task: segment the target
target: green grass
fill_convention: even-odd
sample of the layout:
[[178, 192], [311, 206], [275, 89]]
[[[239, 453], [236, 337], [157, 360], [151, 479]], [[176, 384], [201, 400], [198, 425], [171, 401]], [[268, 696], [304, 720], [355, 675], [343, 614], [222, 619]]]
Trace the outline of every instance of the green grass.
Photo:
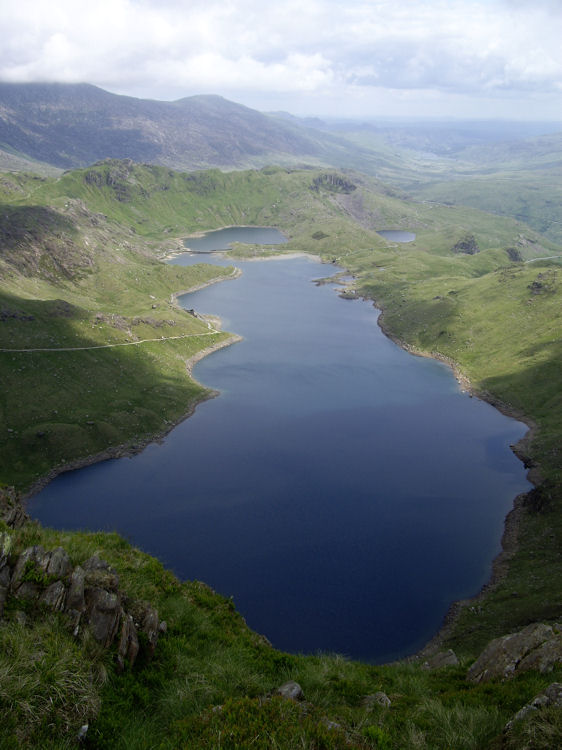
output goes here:
[[[529, 672], [511, 681], [473, 685], [464, 679], [470, 660], [466, 658], [460, 665], [429, 673], [416, 664], [367, 665], [328, 655], [309, 656], [287, 655], [272, 648], [265, 639], [249, 630], [231, 602], [197, 581], [181, 583], [157, 561], [136, 549], [115, 534], [68, 532], [43, 529], [33, 524], [9, 533], [13, 540], [12, 556], [31, 544], [42, 544], [46, 550], [62, 544], [76, 565], [96, 553], [115, 568], [127, 597], [151, 601], [167, 624], [167, 633], [161, 637], [153, 661], [139, 660], [133, 669], [117, 675], [112, 654], [100, 652], [88, 638], [75, 642], [61, 616], [55, 617], [39, 609], [27, 607], [26, 624], [18, 624], [15, 614], [27, 605], [9, 598], [6, 621], [0, 626], [0, 709], [10, 720], [0, 725], [0, 747], [70, 747], [81, 724], [89, 723], [88, 746], [94, 748], [217, 748], [220, 737], [221, 747], [305, 748], [457, 748], [490, 747], [515, 712], [553, 681], [562, 678], [560, 671], [545, 676]], [[302, 706], [269, 699], [277, 687], [291, 678], [302, 686], [307, 703]], [[381, 690], [392, 700], [389, 709], [363, 699]]]
[[[64, 545], [76, 565], [97, 552], [119, 571], [126, 595], [152, 602], [170, 626], [153, 659], [118, 677], [111, 658], [92, 651], [91, 644], [74, 642], [60, 620], [29, 610], [27, 625], [17, 625], [16, 611], [25, 605], [10, 600], [0, 656], [0, 675], [8, 674], [12, 658], [23, 678], [16, 709], [5, 687], [0, 707], [14, 716], [0, 728], [0, 747], [70, 747], [85, 714], [91, 722], [88, 744], [93, 748], [258, 747], [500, 748], [503, 724], [524, 704], [560, 675], [525, 675], [509, 682], [473, 686], [464, 679], [469, 663], [489, 639], [536, 620], [556, 621], [562, 614], [560, 556], [562, 545], [560, 348], [562, 271], [556, 261], [512, 262], [509, 247], [524, 261], [562, 252], [559, 246], [520, 222], [469, 208], [419, 204], [363, 175], [344, 174], [357, 188], [349, 193], [312, 188], [323, 170], [266, 169], [225, 175], [215, 171], [185, 176], [162, 168], [110, 162], [49, 180], [17, 174], [0, 181], [5, 220], [0, 303], [0, 348], [124, 344], [127, 340], [189, 334], [190, 338], [79, 352], [0, 353], [0, 482], [26, 488], [43, 475], [112, 446], [137, 445], [168, 428], [207, 392], [186, 376], [185, 360], [226, 333], [202, 337], [207, 325], [170, 304], [170, 293], [207, 281], [223, 272], [218, 268], [166, 266], [156, 260], [192, 231], [230, 224], [276, 225], [290, 238], [284, 252], [312, 252], [351, 271], [355, 289], [384, 309], [384, 329], [413, 349], [452, 360], [478, 392], [528, 418], [537, 427], [521, 449], [541, 485], [521, 506], [517, 548], [504, 578], [473, 605], [463, 608], [446, 638], [462, 658], [461, 666], [431, 673], [414, 664], [376, 666], [354, 663], [332, 655], [304, 657], [279, 653], [247, 628], [232, 604], [198, 582], [180, 583], [157, 562], [113, 534], [66, 533], [29, 526], [14, 534], [15, 552], [31, 544]], [[510, 736], [511, 747], [523, 747], [531, 736], [540, 748], [560, 734], [560, 722], [548, 712]], [[301, 683], [307, 702], [306, 711], [264, 698], [288, 678]], [[416, 242], [396, 246], [375, 233], [379, 228], [405, 228], [416, 232]], [[452, 253], [455, 243], [468, 233], [474, 235], [481, 251], [471, 256]], [[365, 706], [362, 698], [383, 689], [392, 707]], [[270, 255], [273, 250], [239, 245], [232, 256]], [[56, 681], [65, 687], [49, 707], [43, 698]], [[29, 683], [32, 663], [43, 662], [38, 684]], [[74, 684], [85, 698], [79, 707], [68, 698]], [[14, 639], [29, 646], [16, 653]], [[24, 711], [37, 717], [25, 725]]]
[[[164, 265], [150, 256], [151, 249], [139, 241], [134, 246], [105, 219], [92, 228], [72, 212], [69, 217], [50, 210], [17, 208], [20, 232], [9, 230], [12, 242], [0, 259], [6, 276], [0, 292], [0, 349], [58, 349], [86, 346], [85, 351], [0, 351], [0, 371], [4, 387], [0, 396], [0, 484], [27, 487], [54, 468], [70, 467], [73, 462], [123, 444], [137, 444], [168, 429], [209, 392], [187, 376], [186, 361], [200, 350], [219, 343], [228, 336], [222, 333], [210, 335], [206, 323], [181, 310], [170, 298], [173, 293], [231, 275], [233, 270], [200, 265], [187, 268]], [[156, 338], [154, 342], [128, 346], [122, 344]], [[18, 223], [11, 213], [9, 227]], [[185, 338], [161, 341], [178, 335]]]
[[[328, 189], [331, 181], [321, 177], [334, 171], [272, 168], [225, 174], [216, 170], [183, 175], [164, 168], [112, 160], [50, 180], [28, 175], [11, 175], [0, 182], [4, 202], [2, 266], [5, 276], [0, 302], [9, 315], [0, 323], [0, 348], [38, 348], [122, 344], [129, 340], [205, 332], [203, 324], [170, 304], [170, 294], [229, 271], [163, 265], [154, 258], [176, 247], [178, 236], [231, 223], [277, 225], [290, 239], [285, 252], [315, 252], [327, 260], [335, 260], [359, 275], [362, 291], [388, 306], [388, 319], [402, 338], [427, 348], [444, 312], [449, 313], [452, 303], [432, 304], [432, 290], [476, 281], [508, 263], [505, 247], [516, 247], [524, 258], [554, 252], [556, 247], [517, 222], [469, 209], [434, 207], [407, 201], [377, 181], [351, 172], [342, 180], [345, 190]], [[7, 385], [0, 399], [0, 482], [26, 487], [54, 467], [69, 467], [75, 460], [121, 444], [138, 444], [182, 417], [205, 392], [185, 376], [184, 361], [212, 339], [187, 338], [180, 341], [70, 353], [0, 353], [0, 370]], [[408, 293], [415, 278], [418, 298], [408, 300], [410, 314], [431, 323], [424, 337], [395, 323], [390, 298]], [[373, 231], [380, 227], [410, 228], [418, 234], [413, 244], [396, 248]], [[474, 234], [483, 252], [469, 258], [453, 255], [451, 247], [468, 232]], [[237, 253], [261, 252], [261, 248], [240, 247]], [[446, 353], [454, 359], [459, 352], [451, 347]]]
[[554, 242], [562, 243], [562, 213], [560, 209], [562, 195], [561, 180], [561, 169], [558, 165], [552, 168], [536, 172], [523, 171], [494, 173], [487, 176], [472, 176], [444, 182], [431, 182], [412, 189], [413, 194], [420, 199], [455, 205], [465, 205], [505, 216], [510, 216], [524, 222]]
[[105, 672], [100, 657], [92, 660], [89, 651], [91, 644], [73, 642], [61, 618], [51, 615], [29, 621], [26, 625], [10, 620], [0, 622], [0, 706], [3, 718], [0, 733], [0, 743], [3, 748], [38, 747], [72, 747], [72, 736], [77, 734], [79, 727], [98, 713], [100, 706], [100, 690]]

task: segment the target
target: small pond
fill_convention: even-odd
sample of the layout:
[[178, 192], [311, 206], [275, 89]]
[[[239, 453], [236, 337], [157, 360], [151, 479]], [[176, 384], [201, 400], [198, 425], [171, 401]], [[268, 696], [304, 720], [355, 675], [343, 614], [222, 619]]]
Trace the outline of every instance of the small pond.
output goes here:
[[381, 230], [376, 233], [388, 240], [400, 243], [407, 243], [415, 241], [416, 237], [415, 233], [407, 231], [399, 230]]

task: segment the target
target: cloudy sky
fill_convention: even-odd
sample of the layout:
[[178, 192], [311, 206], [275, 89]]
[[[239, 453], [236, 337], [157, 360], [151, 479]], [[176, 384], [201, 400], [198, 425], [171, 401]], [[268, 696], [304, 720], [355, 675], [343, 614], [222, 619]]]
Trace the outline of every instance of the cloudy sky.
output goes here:
[[486, 117], [562, 120], [562, 0], [276, 0], [99, 0], [85, 5], [74, 0], [2, 0], [2, 34], [0, 40], [0, 81], [38, 81], [89, 82], [116, 93], [156, 99], [174, 99], [201, 93], [215, 93], [264, 111], [285, 110], [299, 115], [374, 116], [388, 115]]

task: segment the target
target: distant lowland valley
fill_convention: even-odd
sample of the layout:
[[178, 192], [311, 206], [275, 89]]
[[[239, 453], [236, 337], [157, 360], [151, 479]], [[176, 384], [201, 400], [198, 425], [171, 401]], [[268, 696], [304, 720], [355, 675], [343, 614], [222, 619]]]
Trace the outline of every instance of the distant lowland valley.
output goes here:
[[0, 83], [0, 714], [0, 746], [8, 748], [231, 748], [554, 748], [562, 744], [562, 568], [562, 122], [299, 118], [285, 112], [260, 112], [211, 94], [163, 102], [117, 95], [88, 84]]

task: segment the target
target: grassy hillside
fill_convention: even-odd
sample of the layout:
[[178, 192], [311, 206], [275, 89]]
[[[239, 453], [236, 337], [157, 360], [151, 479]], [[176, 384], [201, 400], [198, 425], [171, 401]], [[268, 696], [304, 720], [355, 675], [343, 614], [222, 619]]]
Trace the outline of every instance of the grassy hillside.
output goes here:
[[511, 171], [502, 170], [489, 175], [480, 175], [443, 182], [431, 182], [421, 187], [415, 187], [412, 191], [418, 198], [454, 205], [467, 205], [501, 215], [511, 216], [526, 223], [555, 242], [562, 243], [562, 211], [560, 207], [562, 203], [562, 167], [556, 166], [536, 171]]
[[[524, 137], [527, 125], [523, 123], [436, 123], [393, 124], [390, 128], [379, 124], [366, 124], [360, 129], [352, 123], [342, 123], [337, 134], [361, 150], [357, 162], [341, 162], [379, 178], [419, 200], [445, 205], [467, 206], [522, 221], [554, 242], [562, 243], [561, 182], [562, 156], [562, 136], [556, 123], [550, 125], [551, 133], [534, 138]], [[528, 123], [529, 132], [539, 125]]]
[[[4, 349], [87, 346], [205, 332], [204, 323], [176, 309], [169, 301], [171, 291], [188, 288], [218, 270], [184, 269], [159, 264], [154, 258], [178, 246], [178, 238], [194, 231], [236, 224], [276, 225], [290, 238], [285, 251], [315, 252], [328, 261], [336, 260], [357, 275], [357, 289], [386, 307], [385, 323], [397, 337], [423, 350], [434, 350], [458, 363], [479, 390], [490, 390], [535, 420], [557, 423], [558, 410], [540, 408], [557, 381], [550, 378], [529, 396], [524, 382], [531, 365], [544, 366], [554, 354], [559, 293], [556, 267], [541, 274], [539, 257], [559, 254], [560, 248], [516, 221], [473, 210], [416, 203], [378, 182], [357, 173], [273, 168], [224, 174], [218, 171], [179, 173], [160, 167], [110, 160], [51, 179], [25, 175], [8, 175], [0, 181], [5, 207], [2, 226], [5, 310], [0, 337]], [[177, 419], [187, 395], [180, 384], [184, 360], [207, 339], [195, 337], [167, 342], [68, 353], [3, 353], [7, 382], [21, 395], [12, 399], [7, 388], [2, 416], [11, 431], [4, 440], [8, 466], [17, 464], [13, 452], [20, 454], [20, 464], [30, 467], [37, 455], [40, 465], [32, 475], [43, 473], [54, 455], [35, 433], [54, 430], [48, 411], [20, 410], [26, 393], [41, 373], [41, 389], [54, 377], [47, 403], [67, 430], [75, 430], [76, 420], [91, 421], [74, 413], [73, 381], [80, 388], [73, 365], [85, 373], [93, 362], [103, 376], [86, 378], [93, 383], [110, 380], [120, 407], [100, 420], [98, 441], [91, 439], [97, 430], [81, 428], [75, 445], [102, 446], [104, 438], [113, 444], [148, 433], [167, 423], [152, 416], [160, 407], [124, 416], [129, 402], [141, 408], [131, 394], [149, 393], [153, 367], [166, 368], [165, 389], [178, 404], [166, 419]], [[394, 246], [375, 233], [378, 228], [409, 228], [417, 234], [415, 243]], [[453, 251], [466, 235], [473, 237], [479, 252], [473, 256]], [[58, 377], [69, 400], [62, 410], [53, 403]], [[3, 482], [25, 485], [24, 475], [7, 468]], [[98, 408], [85, 392], [80, 414], [97, 414]], [[507, 321], [514, 322], [515, 339], [504, 336]], [[547, 426], [543, 440], [552, 442], [553, 427]], [[26, 436], [24, 451], [15, 436]], [[72, 456], [62, 455], [67, 461], [79, 457], [79, 448]]]
[[203, 321], [179, 309], [171, 299], [173, 293], [218, 278], [228, 277], [234, 270], [197, 266], [187, 269], [163, 265], [151, 257], [151, 247], [76, 201], [67, 203], [63, 212], [41, 206], [4, 206], [2, 212], [0, 267], [3, 279], [0, 294], [0, 368], [3, 386], [0, 398], [0, 483], [25, 487], [51, 471], [73, 466], [74, 462], [123, 444], [139, 445], [150, 436], [165, 431], [210, 392], [187, 377], [186, 361], [200, 350], [221, 344], [229, 334], [211, 332]]
[[[0, 403], [0, 483], [26, 489], [41, 476], [121, 445], [134, 446], [167, 429], [208, 392], [186, 376], [186, 359], [229, 338], [173, 304], [170, 294], [233, 272], [202, 265], [186, 268], [165, 265], [155, 259], [178, 247], [178, 239], [192, 232], [232, 224], [276, 225], [290, 238], [284, 252], [312, 252], [349, 270], [355, 278], [349, 292], [365, 295], [382, 307], [384, 329], [413, 349], [451, 360], [478, 391], [536, 424], [522, 451], [540, 486], [519, 507], [518, 548], [512, 548], [508, 574], [475, 606], [464, 608], [445, 638], [460, 656], [460, 665], [429, 673], [416, 664], [369, 666], [330, 656], [300, 657], [277, 652], [261, 637], [249, 631], [231, 604], [200, 583], [180, 583], [157, 562], [114, 535], [54, 532], [29, 524], [17, 532], [0, 525], [9, 538], [9, 558], [31, 544], [64, 545], [76, 565], [96, 551], [116, 569], [127, 596], [151, 602], [169, 626], [153, 658], [118, 676], [112, 653], [72, 638], [63, 617], [9, 597], [0, 630], [0, 705], [9, 720], [2, 723], [0, 745], [8, 747], [71, 747], [80, 725], [89, 722], [87, 745], [94, 748], [208, 747], [403, 748], [554, 747], [560, 737], [560, 720], [541, 713], [541, 723], [521, 730], [536, 735], [502, 737], [503, 724], [523, 705], [560, 674], [522, 676], [512, 681], [472, 685], [465, 680], [466, 668], [489, 639], [536, 620], [554, 621], [562, 617], [560, 554], [562, 543], [560, 352], [561, 309], [560, 263], [537, 259], [562, 254], [561, 248], [523, 223], [468, 208], [419, 203], [373, 179], [351, 172], [272, 168], [227, 174], [215, 171], [186, 174], [125, 161], [108, 161], [52, 179], [19, 174], [0, 177], [1, 226], [0, 370], [4, 386]], [[306, 704], [266, 699], [289, 678], [302, 684]], [[398, 246], [375, 233], [380, 228], [403, 228], [417, 233], [414, 242]], [[239, 245], [231, 255], [268, 255], [275, 250]], [[390, 709], [369, 698], [380, 690], [390, 696]]]
[[[15, 553], [32, 544], [42, 544], [47, 550], [63, 544], [75, 565], [96, 553], [114, 568], [129, 599], [150, 601], [167, 624], [152, 660], [139, 659], [132, 670], [119, 674], [111, 651], [103, 651], [92, 639], [74, 640], [64, 616], [14, 600], [9, 601], [0, 629], [0, 706], [4, 718], [0, 726], [0, 746], [7, 748], [74, 748], [79, 727], [89, 724], [86, 747], [116, 750], [241, 748], [341, 750], [345, 748], [500, 748], [502, 728], [515, 712], [555, 679], [562, 679], [561, 671], [546, 676], [531, 672], [510, 681], [472, 685], [464, 679], [471, 659], [463, 659], [459, 665], [429, 672], [417, 664], [377, 666], [355, 663], [336, 656], [295, 656], [276, 651], [260, 636], [249, 630], [230, 602], [198, 582], [180, 583], [155, 560], [135, 549], [116, 535], [55, 532], [28, 525], [18, 531], [9, 531]], [[555, 747], [557, 726], [548, 713], [539, 726], [532, 725], [536, 749]], [[287, 680], [296, 680], [303, 689], [304, 704], [270, 697]], [[379, 703], [373, 696], [383, 691], [391, 702], [389, 708]]]
[[510, 216], [526, 223], [555, 242], [562, 242], [561, 182], [562, 170], [562, 136], [559, 132], [540, 137], [464, 148], [455, 153], [455, 160], [442, 161], [438, 159], [431, 163], [418, 161], [410, 175], [400, 175], [398, 180], [402, 186], [418, 199], [432, 201], [444, 204], [469, 206], [500, 215]]

